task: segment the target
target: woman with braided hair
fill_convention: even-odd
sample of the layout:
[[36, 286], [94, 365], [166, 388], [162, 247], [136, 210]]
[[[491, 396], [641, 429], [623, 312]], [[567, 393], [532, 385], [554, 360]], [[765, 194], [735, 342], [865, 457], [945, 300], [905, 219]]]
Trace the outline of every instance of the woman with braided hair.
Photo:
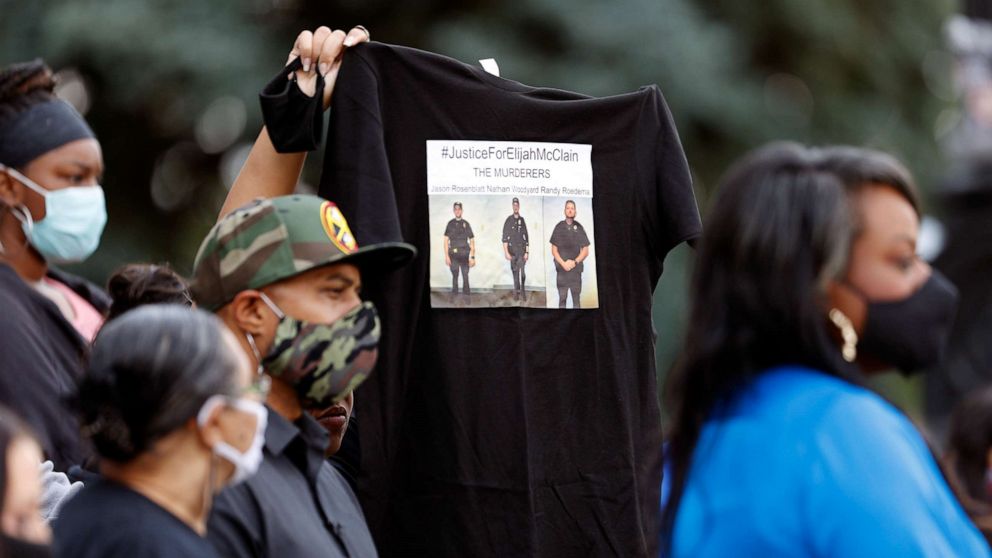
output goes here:
[[106, 300], [103, 296], [94, 302], [90, 289], [80, 288], [78, 282], [50, 270], [49, 264], [77, 263], [84, 260], [95, 251], [107, 219], [103, 191], [98, 182], [103, 170], [101, 147], [90, 128], [72, 106], [54, 96], [54, 82], [50, 70], [39, 60], [10, 66], [0, 74], [0, 200], [7, 218], [0, 229], [0, 259], [41, 294], [52, 302], [86, 341], [91, 339], [99, 327]]
[[80, 438], [78, 424], [64, 402], [80, 376], [88, 345], [101, 324], [110, 299], [97, 287], [52, 267], [58, 264], [84, 261], [97, 247], [107, 218], [103, 191], [98, 182], [103, 170], [102, 148], [87, 124], [74, 108], [54, 95], [54, 82], [51, 70], [41, 60], [12, 65], [0, 71], [0, 310], [0, 401], [25, 419], [38, 436], [45, 454], [60, 472], [83, 462], [91, 453]]

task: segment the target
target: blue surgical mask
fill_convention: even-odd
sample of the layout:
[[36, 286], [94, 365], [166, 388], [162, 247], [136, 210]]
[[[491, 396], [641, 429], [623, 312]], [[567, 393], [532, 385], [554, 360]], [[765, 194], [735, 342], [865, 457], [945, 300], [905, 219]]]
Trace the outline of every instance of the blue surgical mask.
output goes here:
[[87, 259], [97, 248], [107, 220], [104, 192], [100, 185], [70, 187], [53, 191], [47, 190], [14, 169], [0, 165], [0, 170], [4, 170], [27, 187], [43, 197], [45, 201], [45, 218], [37, 222], [32, 221], [27, 211], [21, 212], [28, 216], [22, 220], [22, 228], [29, 242], [44, 258], [49, 263], [76, 263]]

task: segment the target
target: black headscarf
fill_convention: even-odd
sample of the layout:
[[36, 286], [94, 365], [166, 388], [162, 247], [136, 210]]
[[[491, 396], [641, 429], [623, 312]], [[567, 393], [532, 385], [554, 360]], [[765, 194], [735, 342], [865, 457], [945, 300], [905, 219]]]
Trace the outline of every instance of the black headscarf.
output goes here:
[[95, 138], [94, 134], [81, 115], [67, 102], [58, 99], [54, 99], [33, 106], [15, 116], [11, 122], [0, 128], [0, 163], [13, 168], [20, 168], [41, 155], [68, 143], [80, 139]]

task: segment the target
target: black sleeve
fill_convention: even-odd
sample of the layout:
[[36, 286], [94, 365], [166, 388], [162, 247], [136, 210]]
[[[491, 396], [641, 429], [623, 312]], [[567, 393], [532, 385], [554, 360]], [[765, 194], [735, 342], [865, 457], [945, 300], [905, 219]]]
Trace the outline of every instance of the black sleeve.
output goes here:
[[323, 131], [323, 118], [322, 101], [324, 82], [318, 71], [316, 94], [311, 98], [301, 91], [295, 82], [288, 79], [289, 75], [302, 67], [302, 61], [298, 58], [282, 69], [279, 73], [260, 93], [260, 101], [263, 119], [274, 148], [280, 153], [300, 152], [313, 150], [318, 147]]
[[444, 236], [448, 237], [450, 241], [452, 231], [453, 223], [450, 219], [445, 229]]
[[465, 222], [467, 230], [467, 235], [466, 239], [472, 239], [474, 238], [474, 234], [471, 225], [466, 220]]
[[30, 426], [38, 439], [46, 458], [54, 462], [56, 470], [67, 471], [71, 466], [82, 464], [89, 453], [79, 433], [79, 424], [72, 410], [77, 370], [69, 370], [66, 365], [80, 363], [84, 357], [85, 342], [73, 331], [66, 333], [72, 326], [63, 320], [54, 305], [46, 300], [44, 305], [19, 305], [19, 289], [0, 280], [0, 393], [0, 404], [7, 406]]
[[263, 527], [257, 503], [245, 485], [227, 488], [215, 496], [207, 526], [207, 538], [222, 558], [239, 558], [260, 557], [264, 555], [263, 543], [260, 539]]
[[524, 241], [524, 245], [525, 251], [529, 251], [529, 235], [525, 220], [521, 216], [522, 233]]
[[654, 177], [646, 177], [643, 187], [649, 190], [644, 193], [646, 200], [642, 205], [645, 211], [643, 215], [648, 241], [657, 257], [662, 260], [671, 249], [679, 243], [699, 236], [703, 230], [692, 186], [692, 179], [687, 160], [680, 141], [674, 121], [661, 93], [656, 87], [652, 87], [652, 100], [645, 109], [649, 114], [642, 115], [650, 126], [645, 127], [644, 134], [652, 134], [654, 138], [644, 137], [650, 150], [646, 155], [654, 162], [645, 166], [654, 170]]
[[585, 229], [580, 224], [581, 237], [578, 244], [579, 248], [585, 247], [590, 245], [590, 242], [586, 233]]
[[387, 154], [382, 119], [377, 75], [362, 55], [369, 45], [351, 47], [344, 56], [331, 101], [331, 110], [324, 162], [318, 193], [322, 198], [334, 200], [348, 218], [359, 245], [403, 241], [392, 175]]
[[550, 238], [550, 244], [557, 246], [560, 244], [561, 240], [560, 235], [561, 235], [560, 230], [560, 223], [556, 225]]
[[510, 238], [510, 234], [512, 223], [512, 216], [508, 216], [504, 223], [502, 235], [502, 242], [505, 243], [509, 242]]
[[[38, 381], [25, 381], [16, 373], [34, 370], [46, 375], [56, 376], [58, 372], [50, 370], [51, 362], [38, 362], [33, 350], [36, 344], [25, 327], [26, 317], [5, 309], [0, 315], [0, 328], [4, 333], [0, 338], [0, 399], [0, 403], [8, 407], [29, 425], [38, 439], [47, 459], [55, 459], [53, 435], [49, 432], [46, 417], [45, 409], [36, 408], [31, 404], [40, 401], [49, 400], [53, 406], [58, 404], [58, 397], [55, 393], [39, 395], [45, 385]], [[57, 462], [55, 468], [68, 467], [75, 464], [71, 463]]]

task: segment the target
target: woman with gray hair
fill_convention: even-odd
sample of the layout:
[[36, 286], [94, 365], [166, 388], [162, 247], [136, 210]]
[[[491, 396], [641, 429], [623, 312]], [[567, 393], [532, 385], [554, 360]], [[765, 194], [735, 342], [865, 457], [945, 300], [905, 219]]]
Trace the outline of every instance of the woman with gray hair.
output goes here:
[[267, 412], [262, 402], [268, 390], [267, 377], [258, 377], [234, 339], [212, 314], [175, 305], [147, 305], [126, 313], [106, 325], [95, 340], [89, 368], [81, 384], [79, 398], [83, 427], [101, 457], [100, 470], [104, 478], [88, 485], [66, 504], [54, 527], [56, 556], [90, 557], [175, 556], [216, 556], [212, 546], [202, 538], [213, 495], [226, 485], [242, 481], [256, 471], [260, 463]]

